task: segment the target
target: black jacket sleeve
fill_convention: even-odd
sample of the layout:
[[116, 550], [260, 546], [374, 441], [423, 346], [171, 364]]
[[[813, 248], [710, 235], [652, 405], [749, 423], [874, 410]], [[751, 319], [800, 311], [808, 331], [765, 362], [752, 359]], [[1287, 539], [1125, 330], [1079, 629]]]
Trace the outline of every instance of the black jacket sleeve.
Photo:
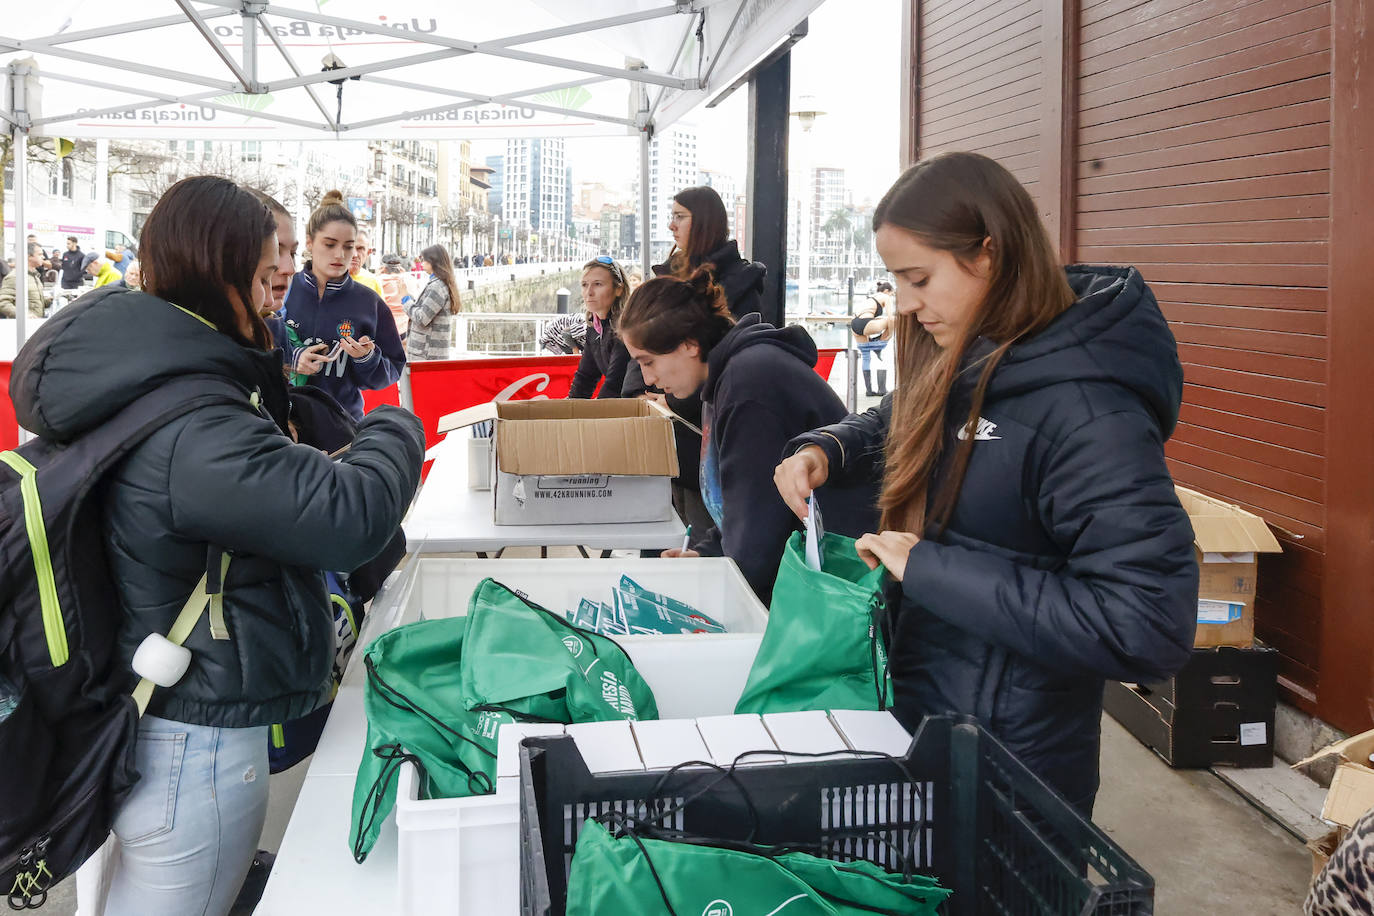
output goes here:
[[384, 548], [397, 529], [418, 487], [424, 451], [423, 429], [417, 417], [398, 407], [382, 406], [366, 415], [349, 451], [337, 463], [315, 448], [296, 444], [279, 433], [273, 421], [232, 406], [197, 409], [178, 436], [170, 466], [168, 484], [174, 523], [179, 532], [233, 550], [271, 558], [284, 564], [318, 569], [351, 570], [372, 559]]
[[787, 442], [782, 454], [785, 459], [808, 445], [818, 445], [826, 454], [829, 464], [828, 485], [848, 487], [872, 483], [881, 479], [883, 472], [884, 456], [892, 409], [892, 394], [888, 393], [878, 405], [861, 414], [850, 415], [837, 423], [800, 435]]
[[583, 349], [578, 366], [573, 378], [567, 398], [585, 399], [590, 398], [595, 390], [597, 382], [602, 376], [601, 370], [597, 363], [589, 339], [588, 346]]
[[1194, 637], [1198, 575], [1191, 525], [1175, 494], [1158, 430], [1137, 413], [1121, 412], [1095, 418], [1054, 447], [1039, 491], [1038, 508], [1044, 528], [1068, 558], [1060, 570], [1041, 570], [986, 551], [922, 540], [910, 551], [902, 587], [908, 599], [952, 624], [1053, 669], [1123, 681], [1156, 680], [1172, 675], [1190, 658]]
[[716, 440], [719, 457], [724, 523], [721, 533], [721, 552], [734, 560], [764, 605], [769, 603], [787, 538], [797, 526], [797, 519], [786, 506], [773, 483], [774, 462], [771, 457], [780, 454], [788, 438], [784, 421], [765, 404], [752, 400], [741, 400], [733, 407], [714, 416], [711, 435]]
[[630, 361], [627, 349], [618, 337], [611, 337], [611, 344], [604, 373], [604, 381], [597, 398], [621, 398], [624, 382]]

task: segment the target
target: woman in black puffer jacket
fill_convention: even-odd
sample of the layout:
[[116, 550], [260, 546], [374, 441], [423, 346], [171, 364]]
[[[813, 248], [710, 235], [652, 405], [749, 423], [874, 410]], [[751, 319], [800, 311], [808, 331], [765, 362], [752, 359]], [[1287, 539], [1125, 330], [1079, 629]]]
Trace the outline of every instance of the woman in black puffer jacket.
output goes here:
[[129, 690], [136, 682], [131, 657], [148, 634], [165, 634], [209, 567], [218, 573], [221, 553], [232, 557], [223, 585], [222, 613], [203, 614], [185, 643], [193, 660], [174, 686], [156, 689], [139, 727], [135, 761], [141, 777], [114, 817], [122, 855], [105, 912], [111, 916], [228, 912], [253, 856], [267, 807], [267, 726], [301, 717], [329, 699], [334, 648], [333, 617], [321, 569], [355, 569], [386, 547], [417, 487], [424, 445], [420, 423], [406, 411], [383, 407], [366, 416], [349, 452], [338, 463], [287, 436], [288, 399], [280, 358], [259, 315], [277, 265], [275, 219], [256, 197], [225, 179], [201, 177], [182, 180], [161, 197], [142, 234], [145, 293], [114, 287], [90, 294], [41, 328], [15, 363], [13, 390], [21, 423], [43, 436], [61, 441], [75, 439], [169, 379], [188, 374], [215, 375], [242, 391], [242, 403], [195, 408], [146, 438], [106, 479], [107, 556], [124, 611], [117, 643]]
[[[621, 309], [630, 292], [623, 268], [610, 256], [600, 256], [584, 264], [581, 288], [587, 323], [581, 359], [571, 384], [568, 398], [587, 399], [595, 394], [599, 398], [620, 398], [629, 359], [625, 346], [619, 339], [615, 326]], [[602, 381], [601, 390], [596, 394], [596, 385]]]
[[1198, 574], [1191, 529], [1165, 462], [1164, 445], [1178, 419], [1184, 379], [1172, 331], [1139, 272], [1130, 267], [1061, 266], [1029, 194], [1003, 166], [977, 153], [949, 153], [912, 166], [886, 194], [873, 215], [877, 249], [896, 279], [898, 389], [880, 407], [793, 439], [775, 477], [785, 501], [801, 514], [811, 487], [882, 480], [881, 529], [858, 540], [858, 552], [873, 567], [880, 561], [901, 587], [890, 654], [897, 717], [913, 730], [923, 715], [954, 713], [977, 716], [1019, 759], [1088, 816], [1098, 788], [1099, 739], [1104, 680], [1165, 680], [1189, 659], [1194, 636]]

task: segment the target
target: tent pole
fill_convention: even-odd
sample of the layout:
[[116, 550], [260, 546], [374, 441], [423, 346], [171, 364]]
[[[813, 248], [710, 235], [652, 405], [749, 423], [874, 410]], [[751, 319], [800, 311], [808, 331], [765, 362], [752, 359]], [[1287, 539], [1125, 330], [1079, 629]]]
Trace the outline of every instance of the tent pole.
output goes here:
[[[27, 286], [31, 279], [28, 272], [26, 232], [25, 203], [27, 191], [27, 143], [30, 118], [27, 97], [27, 81], [30, 70], [29, 66], [10, 64], [8, 76], [11, 113], [14, 117], [11, 130], [14, 184], [14, 217], [15, 233], [14, 248], [16, 277], [15, 300], [16, 328], [16, 355], [26, 341], [28, 311], [28, 295]], [[18, 429], [18, 440], [21, 444], [29, 440], [29, 435], [21, 425]]]
[[650, 127], [646, 125], [640, 129], [640, 225], [639, 229], [641, 262], [641, 267], [645, 280], [652, 279], [650, 235], [649, 227], [650, 215]]

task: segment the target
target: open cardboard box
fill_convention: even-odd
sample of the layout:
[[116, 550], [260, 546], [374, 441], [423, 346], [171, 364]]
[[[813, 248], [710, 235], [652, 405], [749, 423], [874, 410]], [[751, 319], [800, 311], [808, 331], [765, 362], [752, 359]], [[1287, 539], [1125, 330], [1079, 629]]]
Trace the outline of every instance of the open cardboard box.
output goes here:
[[1247, 649], [1254, 643], [1254, 605], [1257, 575], [1257, 554], [1281, 552], [1282, 548], [1263, 519], [1236, 506], [1180, 486], [1176, 492], [1193, 526], [1200, 573], [1197, 626], [1195, 647], [1234, 646]]
[[1374, 767], [1370, 758], [1374, 751], [1374, 729], [1333, 744], [1294, 764], [1294, 769], [1331, 756], [1339, 757], [1339, 762], [1331, 782], [1321, 813], [1322, 818], [1341, 827], [1350, 828], [1361, 816], [1374, 807]]
[[494, 519], [497, 524], [529, 525], [668, 521], [673, 517], [670, 480], [679, 473], [671, 419], [643, 399], [490, 401], [440, 418], [438, 430], [442, 435], [484, 421], [494, 421], [493, 475]]

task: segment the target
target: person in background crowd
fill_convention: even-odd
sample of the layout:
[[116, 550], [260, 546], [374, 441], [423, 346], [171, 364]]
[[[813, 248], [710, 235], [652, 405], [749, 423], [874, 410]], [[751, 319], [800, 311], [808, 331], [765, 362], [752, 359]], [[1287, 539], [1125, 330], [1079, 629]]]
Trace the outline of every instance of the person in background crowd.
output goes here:
[[80, 290], [84, 283], [84, 253], [79, 246], [79, 241], [76, 236], [68, 236], [66, 240], [67, 249], [62, 255], [60, 261], [60, 289], [70, 297], [76, 296], [75, 291]]
[[403, 271], [400, 255], [390, 254], [383, 257], [381, 271], [377, 278], [381, 289], [381, 294], [392, 314], [400, 337], [403, 341], [407, 338], [409, 327], [409, 319], [406, 313], [406, 307], [413, 299], [415, 293], [410, 276]]
[[581, 282], [582, 299], [587, 313], [584, 329], [584, 342], [581, 359], [571, 384], [568, 398], [586, 399], [592, 397], [598, 383], [602, 383], [597, 398], [620, 397], [630, 355], [616, 333], [616, 323], [629, 292], [623, 268], [610, 256], [600, 256], [584, 264]]
[[121, 280], [117, 281], [112, 285], [121, 285], [128, 289], [141, 290], [141, 268], [139, 260], [135, 259], [130, 264]]
[[452, 337], [452, 315], [459, 314], [460, 298], [450, 257], [446, 249], [440, 245], [432, 245], [421, 251], [420, 262], [422, 269], [431, 276], [419, 296], [405, 306], [409, 322], [409, 333], [406, 344], [408, 359], [417, 361], [448, 358]]
[[[731, 315], [737, 319], [759, 309], [766, 268], [761, 263], [746, 261], [740, 256], [736, 242], [729, 238], [728, 216], [719, 194], [709, 185], [684, 189], [673, 198], [668, 227], [673, 236], [675, 246], [666, 262], [652, 267], [655, 276], [671, 275], [682, 281], [704, 265], [710, 265], [718, 285], [723, 289]], [[674, 423], [674, 431], [681, 474], [674, 482], [674, 501], [681, 516], [698, 531], [709, 529], [712, 520], [703, 503], [699, 485], [700, 474], [697, 464], [702, 453], [701, 437], [684, 423]], [[668, 396], [648, 390], [637, 363], [632, 362], [627, 371], [623, 391], [624, 396], [653, 396], [693, 426], [700, 428], [702, 421], [701, 399], [692, 391]]]
[[627, 272], [627, 280], [630, 293], [633, 293], [644, 281], [644, 274], [642, 268], [638, 266], [631, 266]]
[[119, 281], [123, 278], [107, 258], [97, 257], [90, 261], [87, 267], [87, 272], [94, 280], [93, 288], [100, 288]]
[[[222, 916], [229, 912], [257, 845], [268, 803], [268, 725], [306, 715], [331, 697], [335, 635], [322, 569], [352, 568], [384, 549], [417, 489], [424, 445], [420, 423], [406, 411], [384, 407], [367, 417], [349, 453], [334, 462], [316, 449], [293, 444], [286, 434], [287, 391], [278, 357], [260, 317], [278, 251], [272, 216], [254, 196], [223, 178], [197, 177], [177, 182], [157, 202], [144, 227], [146, 293], [117, 287], [95, 291], [68, 307], [74, 320], [44, 324], [15, 362], [16, 412], [27, 429], [68, 442], [173, 377], [210, 373], [243, 390], [242, 403], [201, 406], [172, 421], [133, 448], [102, 484], [108, 561], [122, 613], [117, 639], [119, 690], [134, 689], [133, 653], [149, 634], [161, 633], [221, 551], [233, 554], [222, 588], [223, 611], [232, 639], [215, 639], [204, 621], [187, 638], [191, 668], [174, 685], [155, 689], [139, 726], [134, 759], [140, 777], [113, 815], [113, 831], [120, 853], [104, 912], [107, 916]], [[138, 357], [91, 361], [92, 352], [135, 353]]]
[[[724, 555], [734, 559], [759, 599], [767, 606], [787, 540], [798, 524], [770, 482], [772, 472], [767, 455], [780, 455], [787, 441], [821, 424], [838, 421], [847, 414], [842, 400], [813, 369], [819, 357], [815, 343], [802, 327], [774, 328], [753, 312], [736, 322], [730, 314], [722, 288], [715, 284], [709, 267], [699, 267], [686, 282], [667, 276], [648, 281], [630, 297], [616, 326], [630, 355], [641, 365], [645, 380], [677, 398], [700, 390], [704, 404], [700, 488], [713, 525], [693, 531], [695, 539], [689, 550], [671, 549], [662, 556]], [[874, 506], [875, 488], [868, 484], [862, 491], [821, 494], [826, 530], [855, 535], [868, 531], [877, 518]]]
[[369, 236], [365, 230], [360, 229], [357, 235], [350, 265], [350, 275], [356, 282], [382, 296], [382, 290], [377, 278], [367, 267], [368, 260], [371, 250], [369, 246]]
[[[276, 339], [286, 355], [287, 365], [337, 400], [356, 420], [363, 417], [362, 389], [383, 389], [396, 382], [405, 364], [405, 354], [390, 312], [378, 294], [355, 283], [348, 273], [356, 231], [356, 219], [343, 204], [342, 193], [330, 190], [308, 221], [306, 247], [309, 258], [304, 270], [296, 274], [291, 283], [282, 334]], [[291, 333], [301, 342], [293, 346]]]
[[870, 360], [876, 357], [881, 364], [883, 351], [891, 338], [892, 306], [892, 284], [884, 279], [876, 282], [875, 294], [868, 297], [851, 322], [851, 328], [862, 356], [862, 373], [867, 397], [887, 395], [887, 370], [883, 368], [877, 370], [878, 387], [876, 393], [873, 387]]
[[134, 253], [127, 249], [123, 243], [116, 243], [113, 250], [106, 252], [106, 256], [111, 262], [116, 270], [121, 276], [125, 273], [135, 257]]
[[976, 153], [949, 153], [918, 163], [903, 174], [877, 205], [873, 219], [877, 251], [897, 281], [897, 362], [904, 383], [878, 407], [794, 439], [774, 475], [778, 490], [800, 517], [811, 489], [827, 482], [882, 481], [882, 524], [857, 542], [858, 554], [902, 584], [890, 655], [897, 719], [913, 730], [925, 714], [975, 715], [1024, 763], [1088, 817], [1097, 792], [1103, 680], [1158, 681], [1170, 677], [1192, 656], [1198, 581], [1192, 527], [1175, 493], [1163, 448], [1178, 419], [1184, 380], [1175, 340], [1153, 294], [1134, 267], [1061, 266], [1031, 196], [1001, 164]]
[[13, 269], [10, 262], [7, 258], [0, 257], [0, 279], [2, 279], [10, 273]]
[[[34, 317], [43, 317], [46, 308], [51, 302], [51, 296], [44, 292], [39, 271], [43, 262], [41, 247], [34, 241], [27, 244], [27, 272], [26, 293], [28, 314]], [[16, 308], [18, 271], [14, 270], [7, 273], [0, 282], [0, 318], [16, 318]]]
[[39, 265], [37, 269], [41, 274], [51, 270], [53, 266], [49, 254], [43, 248], [36, 235], [32, 234], [26, 236], [26, 245], [33, 246], [38, 246]]

